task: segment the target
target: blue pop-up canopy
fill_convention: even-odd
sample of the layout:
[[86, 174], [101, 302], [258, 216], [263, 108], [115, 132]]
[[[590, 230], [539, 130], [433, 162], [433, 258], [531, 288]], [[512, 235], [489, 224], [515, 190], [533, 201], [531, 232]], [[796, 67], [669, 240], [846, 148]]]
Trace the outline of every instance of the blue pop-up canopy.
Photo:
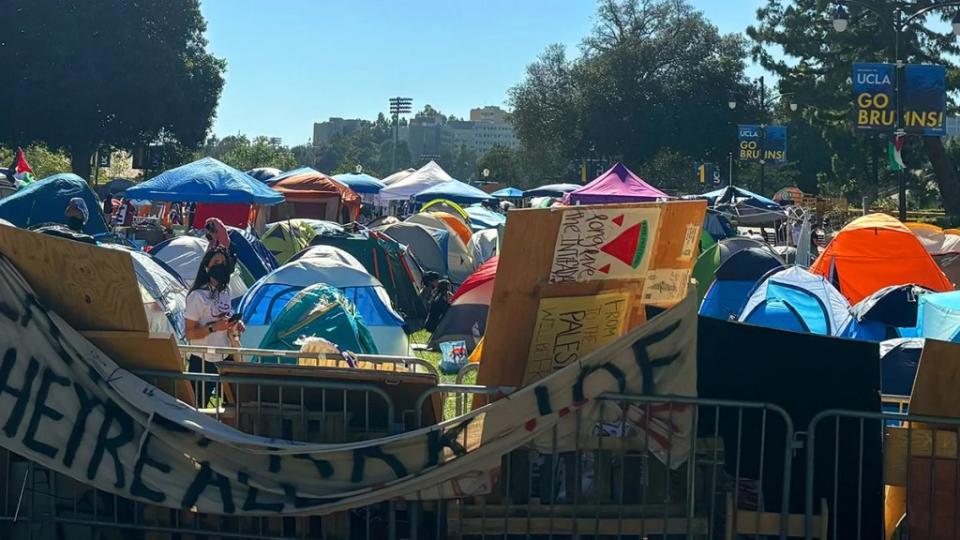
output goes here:
[[95, 193], [83, 179], [73, 173], [64, 173], [51, 176], [27, 185], [11, 195], [0, 200], [0, 217], [19, 227], [28, 228], [47, 223], [67, 224], [64, 212], [71, 198], [78, 197], [85, 201], [90, 216], [83, 231], [91, 235], [105, 233], [107, 229], [100, 206], [100, 202]]
[[385, 184], [375, 177], [362, 173], [347, 173], [343, 174], [334, 175], [333, 178], [345, 185], [358, 194], [375, 194], [385, 187]]
[[508, 187], [491, 193], [492, 196], [499, 198], [522, 198], [524, 195], [524, 191], [517, 188], [512, 187]]
[[462, 182], [455, 180], [437, 184], [418, 193], [412, 199], [424, 202], [436, 199], [446, 199], [458, 203], [474, 203], [494, 199], [494, 197], [474, 187]]
[[126, 198], [135, 200], [226, 204], [247, 204], [270, 205], [281, 204], [285, 198], [280, 194], [249, 175], [210, 157], [206, 157], [197, 161], [166, 171], [157, 176], [126, 191]]

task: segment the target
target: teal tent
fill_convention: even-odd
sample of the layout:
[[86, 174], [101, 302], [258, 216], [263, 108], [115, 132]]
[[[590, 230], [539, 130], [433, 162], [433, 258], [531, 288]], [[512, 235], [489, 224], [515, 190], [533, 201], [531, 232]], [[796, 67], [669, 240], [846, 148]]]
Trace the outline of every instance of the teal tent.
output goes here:
[[[270, 325], [260, 344], [260, 349], [281, 350], [301, 350], [296, 341], [306, 337], [316, 337], [323, 338], [335, 344], [342, 351], [348, 351], [358, 354], [377, 354], [378, 350], [368, 328], [352, 303], [337, 289], [324, 284], [316, 284], [303, 289], [288, 302]], [[266, 363], [284, 363], [295, 364], [296, 360], [291, 358], [261, 357], [260, 361]]]
[[107, 226], [102, 213], [101, 202], [95, 193], [83, 179], [73, 173], [64, 173], [51, 176], [27, 185], [11, 195], [0, 200], [0, 217], [22, 228], [33, 228], [45, 224], [67, 224], [64, 212], [70, 200], [76, 196], [85, 200], [89, 214], [89, 218], [84, 228], [84, 232], [90, 235], [107, 233]]

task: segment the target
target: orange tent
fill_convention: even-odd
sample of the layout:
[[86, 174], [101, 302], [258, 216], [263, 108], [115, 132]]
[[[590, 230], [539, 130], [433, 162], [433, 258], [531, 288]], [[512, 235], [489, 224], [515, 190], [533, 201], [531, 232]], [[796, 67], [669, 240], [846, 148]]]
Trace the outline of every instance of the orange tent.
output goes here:
[[447, 212], [436, 211], [434, 212], [429, 212], [429, 214], [443, 221], [451, 231], [452, 231], [463, 241], [465, 245], [468, 245], [472, 236], [472, 233], [470, 229], [462, 220]]
[[953, 286], [910, 229], [896, 219], [884, 214], [871, 214], [854, 220], [840, 231], [810, 268], [811, 272], [823, 276], [837, 285], [841, 293], [853, 304], [886, 286], [905, 284], [918, 284], [939, 292], [954, 290]]
[[343, 184], [328, 176], [309, 167], [305, 167], [284, 173], [271, 180], [270, 187], [284, 195], [286, 200], [283, 204], [270, 207], [269, 221], [277, 221], [283, 219], [304, 218], [317, 219], [347, 223], [357, 220], [361, 204], [360, 196]]

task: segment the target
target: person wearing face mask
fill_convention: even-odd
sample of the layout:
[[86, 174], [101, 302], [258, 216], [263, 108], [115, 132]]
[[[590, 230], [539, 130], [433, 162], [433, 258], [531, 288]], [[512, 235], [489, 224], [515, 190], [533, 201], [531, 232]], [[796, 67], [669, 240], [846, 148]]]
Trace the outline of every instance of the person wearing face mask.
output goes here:
[[210, 218], [206, 220], [204, 227], [204, 236], [208, 242], [207, 253], [221, 248], [226, 254], [228, 267], [231, 273], [234, 271], [237, 259], [236, 246], [231, 243], [228, 231], [222, 221], [217, 218]]

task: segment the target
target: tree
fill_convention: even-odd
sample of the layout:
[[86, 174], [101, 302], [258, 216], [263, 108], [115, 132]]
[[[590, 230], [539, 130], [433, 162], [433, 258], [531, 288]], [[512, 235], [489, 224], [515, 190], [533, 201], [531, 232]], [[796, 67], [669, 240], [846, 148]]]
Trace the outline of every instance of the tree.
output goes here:
[[735, 116], [727, 107], [730, 95], [745, 92], [744, 65], [747, 47], [738, 35], [723, 35], [683, 0], [601, 0], [593, 33], [582, 41], [580, 58], [569, 60], [563, 46], [553, 45], [528, 67], [524, 80], [508, 92], [513, 109], [512, 120], [521, 142], [525, 166], [525, 176], [551, 178], [574, 175], [579, 162], [589, 155], [643, 164], [665, 146], [680, 154], [718, 160], [725, 156], [733, 144]]
[[263, 136], [256, 137], [251, 141], [245, 136], [225, 137], [215, 148], [211, 156], [216, 158], [233, 167], [244, 171], [260, 167], [273, 167], [283, 170], [288, 170], [296, 167], [297, 161], [294, 155], [288, 147], [270, 144], [269, 139]]
[[127, 148], [147, 143], [174, 140], [187, 147], [197, 147], [208, 133], [223, 85], [224, 61], [206, 52], [205, 24], [197, 0], [169, 0], [162, 2], [131, 2], [127, 0], [100, 0], [92, 4], [46, 0], [10, 0], [3, 11], [17, 15], [6, 22], [16, 30], [8, 28], [0, 56], [0, 71], [7, 77], [0, 90], [0, 140], [12, 146], [43, 142], [50, 148], [68, 151], [74, 173], [89, 179], [92, 153], [100, 146]]
[[[894, 29], [891, 19], [875, 15], [851, 4], [849, 28], [843, 33], [834, 32], [828, 6], [821, 0], [770, 0], [757, 12], [759, 24], [746, 30], [755, 43], [752, 52], [755, 59], [780, 77], [779, 90], [793, 94], [803, 105], [802, 122], [820, 131], [830, 162], [823, 175], [829, 189], [832, 184], [848, 195], [863, 196], [869, 199], [895, 188], [895, 177], [877, 163], [879, 184], [873, 180], [874, 163], [884, 161], [887, 140], [852, 135], [852, 105], [849, 77], [854, 62], [891, 62], [894, 58]], [[937, 18], [948, 21], [953, 13], [943, 9], [916, 19], [905, 30], [901, 44], [901, 56], [906, 62], [943, 64], [948, 68], [948, 91], [955, 90], [960, 72], [953, 60], [960, 51], [954, 36], [929, 29], [929, 20]], [[960, 217], [960, 188], [954, 164], [940, 138], [910, 136], [904, 158], [910, 168], [930, 166], [934, 172], [947, 214]], [[904, 3], [897, 0], [873, 0], [873, 4], [880, 13], [891, 14]], [[923, 179], [907, 175], [911, 186], [923, 190]], [[773, 55], [770, 50], [781, 50], [784, 55]]]
[[502, 183], [508, 183], [515, 182], [518, 177], [515, 154], [509, 147], [497, 144], [492, 147], [487, 153], [483, 155], [477, 163], [477, 170], [482, 172], [485, 168], [491, 172], [485, 180]]
[[476, 177], [478, 158], [477, 154], [473, 149], [468, 147], [464, 144], [461, 144], [455, 155], [450, 172], [455, 178], [465, 181]]
[[[41, 179], [54, 174], [69, 172], [70, 168], [70, 158], [62, 152], [51, 150], [42, 144], [36, 144], [24, 148], [24, 156], [31, 168], [36, 179]], [[0, 167], [4, 168], [11, 164], [16, 154], [16, 148], [8, 148], [0, 146]]]

